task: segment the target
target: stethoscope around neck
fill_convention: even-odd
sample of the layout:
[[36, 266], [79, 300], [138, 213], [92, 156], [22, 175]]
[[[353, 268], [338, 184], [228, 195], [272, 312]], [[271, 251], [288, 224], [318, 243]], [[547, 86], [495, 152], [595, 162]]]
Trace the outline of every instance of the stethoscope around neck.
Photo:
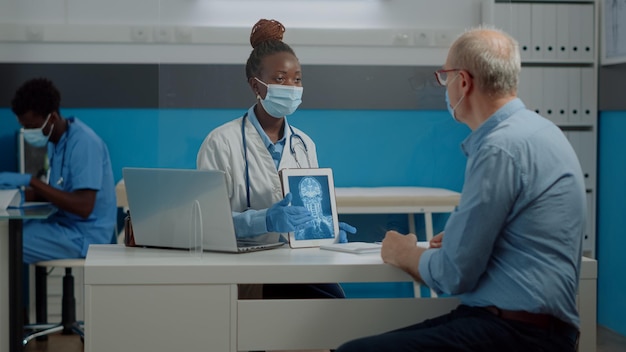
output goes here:
[[[246, 120], [248, 115], [247, 111], [243, 116], [241, 126], [242, 142], [244, 154], [245, 168], [246, 197], [247, 205], [247, 209], [251, 209], [250, 194], [250, 182], [248, 161], [247, 154], [247, 147], [245, 130]], [[301, 136], [295, 132], [291, 125], [287, 124], [289, 128], [291, 133], [289, 139], [289, 149], [291, 154], [296, 162], [298, 168], [302, 168], [297, 157], [295, 146], [292, 140], [295, 138], [299, 140], [299, 143], [304, 151], [307, 161], [308, 167], [312, 167], [308, 153], [308, 148], [306, 144]]]
[[[61, 160], [60, 171], [58, 180], [56, 181], [56, 185], [62, 187], [64, 184], [63, 170], [64, 170], [66, 156], [67, 150], [67, 138], [64, 144]], [[69, 133], [70, 125], [72, 121], [67, 119], [65, 121], [67, 122], [65, 134], [67, 134], [68, 138], [69, 138]], [[49, 179], [50, 175], [48, 174], [47, 178]], [[51, 159], [50, 164], [52, 164], [52, 160]], [[49, 168], [48, 173], [51, 172]], [[55, 143], [55, 147], [56, 149], [56, 145]]]

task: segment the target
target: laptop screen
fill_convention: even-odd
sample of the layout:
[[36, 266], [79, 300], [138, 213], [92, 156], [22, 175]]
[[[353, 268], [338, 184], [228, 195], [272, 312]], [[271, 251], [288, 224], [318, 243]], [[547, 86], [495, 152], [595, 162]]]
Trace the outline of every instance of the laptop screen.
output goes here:
[[144, 168], [123, 168], [123, 174], [136, 245], [143, 246], [174, 248], [201, 248], [205, 250], [236, 251], [236, 240], [232, 218], [232, 214], [226, 188], [225, 177], [223, 171], [211, 170]]

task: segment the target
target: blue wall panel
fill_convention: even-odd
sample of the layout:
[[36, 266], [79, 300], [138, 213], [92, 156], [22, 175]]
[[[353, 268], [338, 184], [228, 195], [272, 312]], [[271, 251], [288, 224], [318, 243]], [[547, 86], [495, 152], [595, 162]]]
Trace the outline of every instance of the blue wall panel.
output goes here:
[[[414, 186], [443, 187], [459, 191], [462, 184], [465, 160], [459, 145], [469, 132], [468, 128], [453, 121], [445, 111], [393, 111], [307, 110], [298, 112], [290, 118], [290, 122], [310, 135], [316, 142], [320, 166], [333, 168], [336, 186]], [[120, 179], [122, 167], [130, 166], [194, 168], [197, 150], [205, 136], [214, 128], [242, 114], [241, 110], [151, 109], [62, 109], [63, 116], [75, 116], [91, 126], [106, 142], [110, 150], [116, 181]], [[9, 109], [2, 109], [0, 123], [0, 145], [3, 150], [0, 161], [0, 169], [15, 170], [15, 132], [19, 126]]]
[[626, 202], [626, 140], [624, 136], [626, 129], [626, 112], [602, 112], [599, 119], [598, 168], [598, 192], [597, 235], [598, 281], [598, 323], [626, 336], [626, 322], [623, 318], [626, 314], [626, 277], [624, 273], [626, 266], [626, 257], [624, 253], [626, 246], [626, 215], [624, 211]]
[[9, 108], [0, 108], [0, 171], [17, 171], [17, 162], [16, 155], [17, 151], [16, 144], [16, 132], [19, 127], [19, 123]]

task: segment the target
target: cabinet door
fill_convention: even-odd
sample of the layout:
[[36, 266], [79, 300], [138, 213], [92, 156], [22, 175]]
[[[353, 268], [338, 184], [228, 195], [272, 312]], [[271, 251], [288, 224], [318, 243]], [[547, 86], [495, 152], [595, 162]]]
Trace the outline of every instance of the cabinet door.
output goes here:
[[585, 123], [594, 124], [597, 119], [597, 74], [594, 68], [586, 67], [581, 69], [581, 118]]
[[582, 84], [581, 67], [572, 67], [567, 69], [568, 71], [567, 77], [568, 85], [568, 123], [575, 125], [580, 125], [584, 123], [583, 115], [581, 109], [582, 104], [581, 97], [583, 93]]
[[596, 239], [595, 230], [595, 192], [590, 190], [587, 193], [587, 211], [586, 224], [585, 231], [583, 235], [583, 255], [591, 258], [595, 258]]
[[558, 125], [567, 123], [568, 97], [568, 69], [564, 67], [545, 67], [541, 76], [541, 83], [539, 83], [543, 89], [541, 109], [543, 116], [549, 119]]
[[584, 177], [586, 189], [596, 189], [596, 159], [595, 136], [593, 131], [589, 130], [584, 130], [582, 131], [568, 131], [566, 134], [578, 157]]
[[521, 60], [526, 61], [532, 58], [533, 52], [533, 48], [531, 44], [532, 28], [533, 28], [531, 20], [531, 4], [513, 3], [496, 3], [494, 9], [494, 25], [498, 28], [503, 30], [511, 35], [518, 41], [520, 48]]
[[236, 312], [236, 285], [130, 285], [86, 285], [85, 328], [85, 350], [89, 352], [140, 351], [236, 351], [235, 338], [231, 333]]

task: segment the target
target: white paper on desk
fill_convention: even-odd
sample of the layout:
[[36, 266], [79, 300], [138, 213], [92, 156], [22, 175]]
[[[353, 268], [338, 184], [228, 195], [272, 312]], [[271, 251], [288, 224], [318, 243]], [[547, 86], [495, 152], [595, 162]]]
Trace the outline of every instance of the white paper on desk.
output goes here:
[[39, 201], [29, 201], [23, 203], [20, 208], [31, 208], [35, 207], [46, 206], [51, 204], [51, 202]]
[[357, 254], [368, 253], [373, 253], [380, 252], [381, 245], [377, 243], [359, 242], [348, 242], [346, 243], [336, 243], [325, 245], [321, 245], [319, 249], [344, 252]]
[[417, 244], [418, 247], [427, 248], [427, 249], [430, 248], [430, 242], [428, 241], [418, 241]]
[[16, 189], [5, 189], [0, 191], [0, 209], [6, 209], [10, 207], [20, 207], [21, 199], [22, 196], [20, 190]]
[[0, 190], [0, 210], [4, 210], [8, 208], [26, 208], [37, 207], [52, 204], [49, 202], [35, 201], [25, 202], [21, 204], [22, 193], [17, 189], [11, 189], [7, 190]]
[[[325, 245], [320, 246], [320, 249], [338, 251], [350, 253], [360, 254], [365, 253], [373, 253], [380, 252], [382, 246], [381, 243], [357, 242], [350, 242], [346, 243], [336, 243]], [[416, 245], [423, 248], [429, 248], [430, 246], [428, 241], [418, 241]]]

